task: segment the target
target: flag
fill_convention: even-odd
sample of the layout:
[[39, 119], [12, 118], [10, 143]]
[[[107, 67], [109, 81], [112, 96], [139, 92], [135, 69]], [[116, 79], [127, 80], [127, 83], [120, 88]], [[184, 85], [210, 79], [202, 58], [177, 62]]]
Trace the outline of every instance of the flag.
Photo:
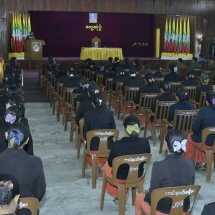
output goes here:
[[28, 35], [31, 31], [31, 27], [30, 14], [28, 14], [28, 18], [26, 19], [28, 19], [27, 23], [27, 27]]
[[17, 21], [18, 25], [18, 52], [22, 52], [23, 51], [22, 36], [22, 25], [21, 18], [21, 14], [18, 14], [18, 18], [17, 16], [18, 20], [18, 23]]
[[186, 54], [190, 53], [190, 23], [189, 18], [188, 16], [187, 23], [187, 31], [186, 46], [185, 52]]
[[180, 22], [179, 31], [179, 46], [177, 52], [180, 53], [182, 52], [182, 18], [180, 18]]
[[12, 30], [11, 28], [12, 32], [11, 39], [11, 44], [12, 52], [15, 52], [16, 47], [15, 38], [16, 34], [15, 36], [15, 16], [13, 13], [12, 18]]
[[185, 53], [185, 51], [187, 40], [187, 36], [186, 29], [187, 31], [186, 26], [186, 18], [184, 18], [183, 29], [183, 36], [182, 41], [183, 39], [182, 44], [182, 53]]
[[168, 34], [168, 52], [171, 52], [172, 42], [172, 35], [171, 31], [172, 33], [171, 28], [171, 17], [169, 20]]
[[15, 22], [14, 20], [15, 25], [14, 23], [15, 29], [15, 50], [13, 51], [17, 52], [18, 50], [18, 35], [17, 31], [18, 33], [17, 24], [17, 15], [15, 12], [14, 17]]
[[172, 40], [172, 44], [171, 51], [174, 52], [175, 50], [175, 45], [176, 47], [175, 40], [175, 19], [174, 17], [172, 24], [172, 38], [171, 36]]
[[166, 18], [165, 28], [164, 37], [164, 51], [167, 52], [168, 40], [168, 19]]
[[175, 53], [179, 53], [179, 21], [177, 17], [176, 23], [176, 27], [175, 40], [175, 47], [174, 51]]

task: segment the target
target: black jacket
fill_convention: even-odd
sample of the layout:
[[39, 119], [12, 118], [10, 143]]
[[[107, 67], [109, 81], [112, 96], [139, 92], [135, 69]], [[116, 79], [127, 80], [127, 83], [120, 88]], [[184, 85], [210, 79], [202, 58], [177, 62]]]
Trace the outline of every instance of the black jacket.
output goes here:
[[170, 72], [169, 74], [165, 75], [164, 79], [167, 81], [172, 82], [178, 82], [182, 81], [182, 80], [181, 76], [174, 72]]

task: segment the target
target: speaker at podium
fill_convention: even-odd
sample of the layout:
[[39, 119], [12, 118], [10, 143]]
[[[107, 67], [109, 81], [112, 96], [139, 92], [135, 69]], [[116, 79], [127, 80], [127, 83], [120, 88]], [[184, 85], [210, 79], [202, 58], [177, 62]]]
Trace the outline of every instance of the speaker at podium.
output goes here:
[[45, 42], [42, 40], [38, 40], [30, 39], [25, 41], [25, 59], [30, 60], [40, 60], [42, 59], [43, 51], [43, 45], [45, 45]]

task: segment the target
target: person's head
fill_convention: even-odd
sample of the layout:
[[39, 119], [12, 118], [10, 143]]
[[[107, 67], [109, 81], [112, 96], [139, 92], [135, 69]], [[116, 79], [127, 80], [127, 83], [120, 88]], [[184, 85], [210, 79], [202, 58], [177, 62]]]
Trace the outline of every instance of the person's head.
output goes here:
[[1, 173], [3, 174], [0, 174], [0, 214], [5, 214], [14, 213], [16, 209], [18, 200], [20, 195], [19, 184], [18, 180], [13, 176], [13, 175]]
[[119, 69], [117, 72], [118, 76], [125, 76], [125, 74], [126, 74], [124, 69]]
[[215, 108], [215, 92], [213, 91], [208, 91], [206, 94], [206, 98], [208, 103]]
[[124, 63], [127, 64], [129, 63], [129, 58], [124, 58]]
[[113, 58], [111, 57], [108, 58], [108, 63], [113, 63]]
[[206, 73], [202, 73], [200, 78], [201, 82], [203, 85], [207, 85], [209, 82], [209, 75]]
[[145, 69], [149, 68], [148, 67], [148, 62], [147, 61], [143, 61], [142, 63], [142, 67]]
[[194, 73], [191, 71], [190, 71], [186, 73], [186, 79], [190, 80], [194, 80]]
[[19, 109], [21, 104], [20, 97], [8, 97], [6, 101], [6, 109], [10, 108], [9, 107], [14, 105], [18, 107]]
[[154, 77], [152, 73], [147, 73], [144, 78], [147, 83], [150, 84], [154, 84]]
[[114, 59], [115, 63], [116, 63], [120, 62], [119, 57], [115, 57]]
[[154, 71], [156, 72], [160, 72], [161, 68], [159, 65], [155, 65], [157, 66], [154, 66]]
[[124, 128], [126, 132], [129, 135], [127, 136], [136, 137], [139, 135], [140, 131], [140, 123], [139, 119], [136, 116], [130, 115], [126, 117], [123, 123]]
[[136, 71], [132, 69], [131, 69], [129, 73], [129, 78], [132, 78], [130, 79], [136, 78]]
[[199, 58], [204, 58], [203, 54], [201, 52], [199, 55]]
[[133, 61], [134, 66], [135, 65], [139, 65], [139, 59], [137, 58], [136, 57]]
[[176, 65], [172, 65], [170, 69], [171, 69], [171, 72], [176, 73], [178, 71], [178, 67]]
[[183, 59], [182, 61], [182, 58], [178, 58], [178, 62], [181, 63], [182, 63]]
[[89, 84], [88, 78], [84, 77], [82, 77], [80, 81], [80, 85], [83, 89], [87, 88], [88, 90]]
[[98, 93], [92, 96], [92, 102], [95, 108], [100, 108], [106, 106], [106, 101], [104, 97], [101, 93]]
[[186, 90], [182, 89], [178, 89], [176, 93], [176, 96], [180, 99], [178, 100], [183, 101], [188, 100], [188, 92]]
[[30, 30], [30, 35], [33, 36], [34, 35], [32, 30], [31, 32]]
[[87, 58], [85, 61], [86, 64], [90, 65], [92, 61], [90, 58]]
[[172, 153], [180, 155], [184, 153], [186, 150], [186, 144], [187, 140], [185, 139], [184, 138], [183, 132], [175, 129], [170, 129], [167, 134], [165, 138], [165, 142], [166, 141], [169, 152]]
[[51, 56], [49, 56], [47, 61], [49, 61], [47, 62], [51, 65], [55, 65], [56, 64], [55, 59]]
[[10, 106], [7, 110], [6, 108], [5, 117], [5, 122], [6, 122], [10, 124], [12, 124], [16, 122], [20, 121], [21, 116], [21, 112], [19, 108], [18, 107], [13, 105], [14, 106]]
[[19, 93], [19, 89], [15, 86], [12, 86], [6, 89], [6, 95], [9, 97], [18, 97]]
[[192, 60], [193, 62], [197, 62], [198, 61], [197, 57], [193, 57]]
[[8, 141], [8, 147], [11, 148], [16, 148], [14, 149], [23, 148], [25, 144], [26, 145], [29, 139], [30, 132], [27, 126], [20, 122], [15, 122], [17, 123], [12, 124], [8, 130], [5, 134], [5, 136]]
[[98, 93], [100, 93], [99, 88], [97, 85], [93, 84], [91, 84], [88, 89], [89, 96], [91, 97]]
[[60, 75], [64, 75], [67, 74], [67, 70], [65, 66], [62, 64], [58, 64], [57, 67], [57, 69]]
[[69, 75], [70, 79], [75, 79], [77, 74], [77, 73], [72, 67], [69, 71]]
[[165, 92], [171, 92], [171, 86], [169, 82], [167, 81], [162, 81], [160, 85], [161, 90]]
[[17, 62], [17, 58], [16, 57], [12, 57], [11, 59], [10, 57], [9, 64], [11, 63], [14, 64], [18, 63]]

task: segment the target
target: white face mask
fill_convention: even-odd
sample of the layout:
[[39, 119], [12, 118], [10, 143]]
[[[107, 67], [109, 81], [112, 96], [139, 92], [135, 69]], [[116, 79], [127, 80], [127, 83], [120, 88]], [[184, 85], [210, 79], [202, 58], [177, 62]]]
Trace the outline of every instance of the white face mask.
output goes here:
[[178, 71], [178, 67], [174, 67], [174, 72], [177, 72]]

